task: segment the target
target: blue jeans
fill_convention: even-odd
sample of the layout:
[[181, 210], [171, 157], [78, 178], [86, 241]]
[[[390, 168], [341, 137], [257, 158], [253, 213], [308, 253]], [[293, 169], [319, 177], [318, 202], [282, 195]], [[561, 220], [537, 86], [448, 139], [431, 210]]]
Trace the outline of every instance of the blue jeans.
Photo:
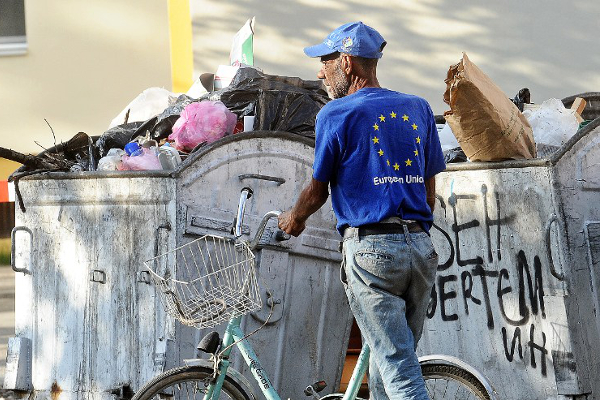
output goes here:
[[363, 236], [354, 235], [344, 239], [342, 276], [350, 306], [365, 341], [371, 349], [369, 368], [369, 387], [371, 400], [428, 399], [415, 350], [420, 338], [432, 287], [437, 269], [438, 257], [429, 236], [425, 232], [410, 233], [405, 229], [406, 234], [387, 234]]

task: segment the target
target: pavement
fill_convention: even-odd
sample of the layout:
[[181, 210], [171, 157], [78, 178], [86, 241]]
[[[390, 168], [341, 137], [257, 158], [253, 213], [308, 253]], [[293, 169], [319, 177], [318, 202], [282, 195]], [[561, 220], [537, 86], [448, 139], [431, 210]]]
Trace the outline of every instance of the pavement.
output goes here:
[[15, 316], [14, 312], [15, 304], [15, 298], [14, 273], [9, 265], [0, 265], [0, 387], [3, 387], [6, 361], [6, 357], [8, 338], [14, 336], [14, 326]]

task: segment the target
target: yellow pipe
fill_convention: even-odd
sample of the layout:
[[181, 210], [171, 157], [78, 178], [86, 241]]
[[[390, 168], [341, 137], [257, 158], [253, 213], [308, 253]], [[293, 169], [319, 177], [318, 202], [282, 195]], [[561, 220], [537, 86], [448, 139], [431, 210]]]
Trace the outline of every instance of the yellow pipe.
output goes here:
[[172, 88], [172, 92], [187, 92], [193, 81], [193, 58], [192, 35], [192, 26], [189, 0], [168, 0], [169, 27], [170, 33], [170, 45]]

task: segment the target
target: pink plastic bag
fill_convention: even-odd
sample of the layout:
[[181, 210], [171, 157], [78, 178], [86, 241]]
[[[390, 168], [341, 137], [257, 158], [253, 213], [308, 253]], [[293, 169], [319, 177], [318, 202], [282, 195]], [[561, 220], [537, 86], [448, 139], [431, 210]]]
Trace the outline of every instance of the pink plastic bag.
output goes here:
[[190, 152], [199, 144], [204, 142], [211, 143], [219, 139], [227, 134], [231, 134], [237, 121], [237, 117], [220, 101], [212, 101], [204, 100], [204, 101], [192, 103], [185, 107], [179, 118], [174, 125], [169, 140], [174, 140], [176, 149]]
[[119, 170], [161, 170], [162, 168], [157, 156], [154, 151], [143, 147], [143, 154], [136, 156], [129, 156], [125, 155], [122, 157], [122, 161], [119, 167]]

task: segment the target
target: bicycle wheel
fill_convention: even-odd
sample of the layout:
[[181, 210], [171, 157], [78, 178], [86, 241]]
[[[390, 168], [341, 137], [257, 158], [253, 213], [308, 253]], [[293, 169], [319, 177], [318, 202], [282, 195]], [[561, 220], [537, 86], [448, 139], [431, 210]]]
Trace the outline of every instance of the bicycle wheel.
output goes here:
[[428, 394], [431, 400], [453, 399], [454, 400], [491, 400], [493, 398], [484, 385], [470, 372], [458, 366], [439, 363], [433, 363], [421, 365], [422, 372]]
[[[171, 369], [157, 376], [142, 387], [134, 396], [132, 400], [201, 400], [204, 396], [209, 382], [213, 373], [212, 369], [202, 366], [188, 366]], [[242, 386], [227, 374], [222, 387], [219, 399], [242, 400], [254, 400], [254, 397], [247, 392]]]

